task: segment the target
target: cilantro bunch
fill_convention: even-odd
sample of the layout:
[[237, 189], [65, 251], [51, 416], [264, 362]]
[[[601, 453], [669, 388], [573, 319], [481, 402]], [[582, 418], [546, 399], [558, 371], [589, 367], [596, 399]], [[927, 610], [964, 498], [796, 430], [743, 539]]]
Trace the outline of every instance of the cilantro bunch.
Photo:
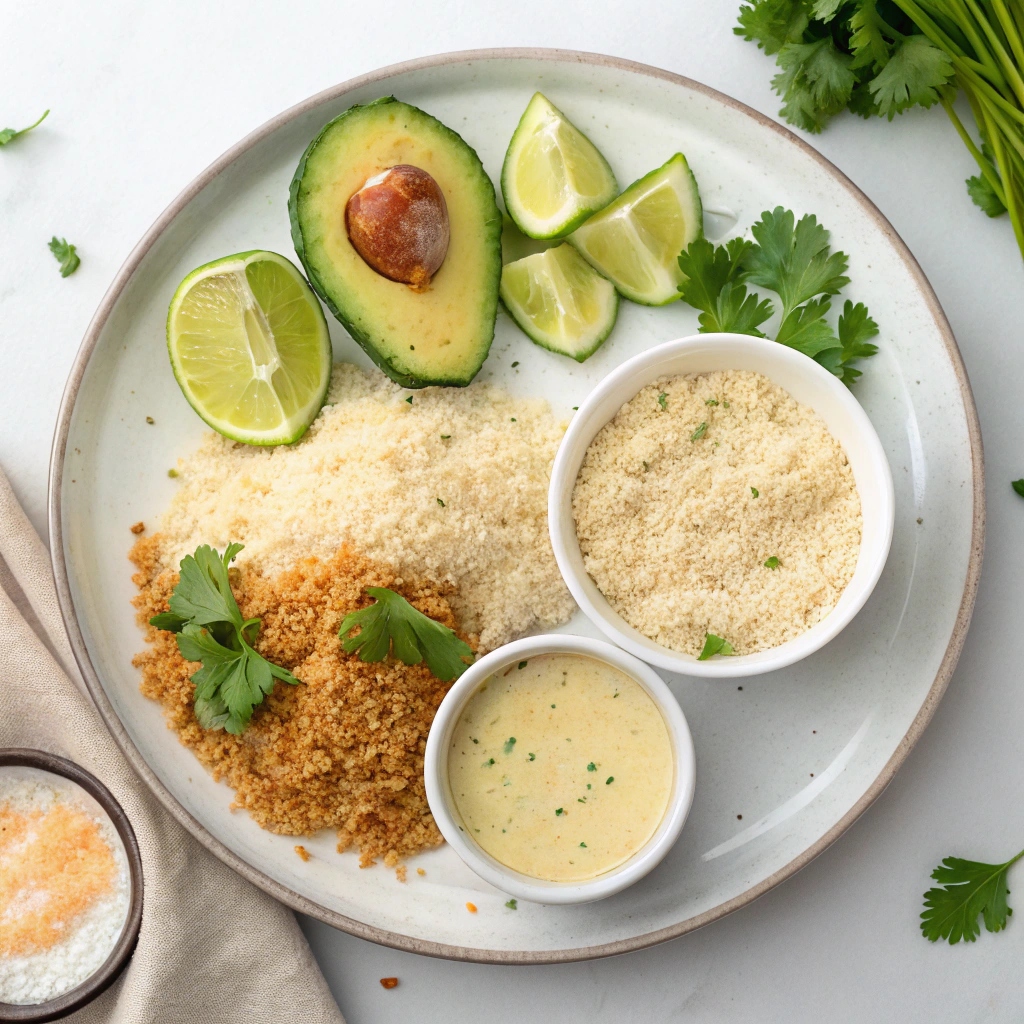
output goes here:
[[243, 619], [230, 587], [227, 568], [244, 545], [231, 543], [222, 556], [210, 546], [204, 545], [180, 562], [180, 578], [169, 602], [170, 611], [153, 616], [149, 621], [156, 628], [176, 633], [179, 651], [188, 662], [202, 662], [202, 667], [190, 677], [195, 685], [194, 708], [197, 719], [205, 729], [224, 728], [228, 733], [241, 734], [248, 724], [254, 709], [273, 688], [275, 678], [294, 686], [300, 682], [289, 671], [264, 659], [253, 647], [261, 625], [260, 618]]
[[831, 250], [828, 231], [810, 214], [797, 220], [793, 212], [779, 207], [763, 213], [751, 229], [753, 240], [735, 237], [719, 247], [705, 239], [696, 239], [679, 257], [679, 266], [687, 278], [680, 287], [681, 299], [700, 310], [700, 332], [728, 332], [765, 336], [760, 328], [777, 312], [773, 301], [747, 289], [750, 283], [777, 293], [781, 318], [774, 340], [807, 354], [849, 385], [862, 373], [853, 363], [878, 352], [871, 340], [879, 332], [865, 305], [846, 301], [834, 327], [830, 321], [831, 299], [849, 283], [847, 254]]
[[[966, 182], [971, 199], [990, 217], [1008, 212], [1019, 247], [1024, 255], [1024, 7], [1019, 0], [751, 0], [741, 7], [735, 32], [774, 55], [780, 70], [771, 83], [784, 102], [780, 114], [793, 125], [819, 133], [836, 114], [846, 109], [865, 117], [880, 115], [889, 119], [911, 107], [941, 105], [980, 169]], [[958, 90], [964, 91], [975, 121], [976, 138], [964, 125], [952, 105]]]

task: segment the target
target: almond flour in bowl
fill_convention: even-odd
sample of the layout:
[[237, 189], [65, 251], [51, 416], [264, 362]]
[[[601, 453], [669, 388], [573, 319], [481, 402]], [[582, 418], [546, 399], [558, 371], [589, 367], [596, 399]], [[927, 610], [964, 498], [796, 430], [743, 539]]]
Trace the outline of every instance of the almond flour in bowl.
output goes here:
[[0, 1003], [27, 1006], [49, 1004], [89, 981], [101, 971], [136, 916], [131, 914], [132, 874], [128, 854], [117, 828], [98, 801], [70, 778], [14, 762], [0, 763]]
[[861, 542], [861, 502], [849, 460], [820, 417], [762, 374], [740, 369], [663, 377], [638, 391], [594, 437], [583, 460], [572, 497], [572, 511], [585, 569], [615, 611], [636, 630], [670, 650], [698, 657], [709, 633], [728, 642], [737, 655], [775, 648], [807, 631], [830, 613], [855, 573]]

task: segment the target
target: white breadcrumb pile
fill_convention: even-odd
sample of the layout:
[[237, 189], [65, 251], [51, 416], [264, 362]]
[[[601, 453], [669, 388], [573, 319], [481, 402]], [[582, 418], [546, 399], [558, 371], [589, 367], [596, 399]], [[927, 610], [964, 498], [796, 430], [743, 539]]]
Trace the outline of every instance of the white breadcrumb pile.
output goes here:
[[272, 574], [292, 568], [303, 558], [330, 559], [344, 544], [365, 557], [429, 582], [456, 587], [450, 603], [462, 629], [477, 635], [483, 652], [523, 634], [565, 622], [576, 607], [558, 571], [547, 532], [547, 491], [552, 461], [565, 429], [544, 401], [516, 398], [487, 385], [407, 391], [378, 374], [369, 375], [352, 364], [337, 364], [334, 369], [326, 407], [301, 440], [292, 446], [262, 448], [237, 444], [212, 432], [192, 455], [179, 461], [180, 489], [160, 523], [160, 561], [169, 569], [203, 543], [222, 550], [231, 541], [246, 545], [236, 561]]
[[848, 459], [821, 419], [764, 376], [747, 370], [668, 377], [642, 389], [598, 434], [586, 454], [574, 489], [573, 512], [587, 571], [616, 611], [639, 631], [664, 646], [683, 653], [700, 654], [708, 633], [726, 639], [739, 655], [773, 648], [803, 633], [830, 613], [855, 572], [861, 537], [861, 504]]

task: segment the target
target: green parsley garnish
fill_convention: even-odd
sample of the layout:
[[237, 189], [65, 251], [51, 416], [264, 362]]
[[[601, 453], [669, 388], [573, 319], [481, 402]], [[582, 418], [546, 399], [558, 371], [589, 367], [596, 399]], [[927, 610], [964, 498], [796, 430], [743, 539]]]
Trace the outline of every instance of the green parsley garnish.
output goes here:
[[[467, 667], [463, 659], [473, 655], [472, 649], [451, 630], [420, 612], [404, 598], [387, 588], [366, 588], [366, 593], [376, 600], [374, 604], [346, 615], [338, 632], [346, 653], [357, 652], [362, 662], [379, 662], [385, 660], [390, 653], [407, 665], [419, 664], [425, 660], [430, 671], [439, 679], [446, 682], [459, 677]], [[349, 635], [357, 626], [360, 631], [354, 636]]]
[[587, 844], [584, 842], [580, 842], [579, 846], [582, 848], [587, 848]]
[[588, 783], [586, 787], [588, 790], [592, 789], [592, 785]]
[[493, 766], [496, 763], [494, 758], [490, 758], [482, 764], [485, 767]]
[[780, 206], [762, 213], [761, 219], [750, 228], [755, 240], [734, 237], [720, 247], [705, 239], [697, 239], [679, 256], [679, 264], [686, 277], [679, 290], [684, 301], [700, 310], [700, 332], [732, 332], [764, 337], [761, 327], [775, 312], [773, 301], [748, 290], [748, 283], [775, 291], [781, 302], [781, 321], [774, 339], [811, 357], [849, 385], [862, 373], [851, 364], [878, 352], [871, 340], [879, 332], [865, 305], [847, 300], [834, 328], [825, 317], [831, 308], [831, 298], [849, 284], [846, 253], [831, 251], [828, 231], [810, 213], [797, 220], [794, 213]]
[[414, 396], [410, 395], [404, 400], [411, 405], [413, 401]]
[[719, 654], [725, 656], [732, 655], [735, 653], [732, 645], [722, 638], [706, 632], [705, 642], [702, 650], [697, 660], [701, 661], [707, 660], [713, 656]]
[[170, 478], [176, 478], [180, 475], [176, 469], [172, 468], [167, 471], [167, 476]]
[[587, 766], [587, 772], [593, 772], [597, 770], [597, 766], [594, 762], [590, 762]]
[[66, 278], [77, 270], [81, 262], [74, 245], [70, 244], [64, 239], [59, 239], [55, 235], [48, 244], [49, 249], [60, 264], [59, 270], [62, 278]]
[[750, 488], [752, 496], [755, 498], [759, 497], [759, 490], [755, 487], [751, 486]]
[[762, 564], [767, 568], [771, 570], [777, 569], [781, 565], [779, 558], [776, 556], [771, 556]]
[[1015, 493], [1024, 498], [1024, 479], [1020, 479], [1012, 482], [1011, 485]]
[[516, 418], [515, 417], [511, 417], [510, 420], [512, 422], [517, 422]]
[[667, 393], [662, 392], [658, 396], [657, 400], [663, 411], [667, 409]]
[[586, 799], [585, 797], [583, 798], [577, 798], [577, 802], [584, 803], [586, 803]]
[[440, 435], [440, 438], [446, 440], [451, 438], [451, 435]]
[[503, 747], [503, 751], [506, 755], [511, 753], [516, 743], [516, 737], [509, 737], [506, 741]]
[[521, 670], [523, 669], [527, 666], [528, 662], [529, 661], [520, 661], [517, 666], [517, 670]]
[[536, 757], [535, 753], [529, 753], [528, 755], [528, 759], [529, 761], [533, 761], [537, 758]]
[[718, 400], [714, 398], [705, 400], [705, 406], [718, 406], [719, 404]]
[[558, 816], [562, 816], [564, 813], [564, 809], [560, 807], [555, 810], [555, 815]]
[[513, 369], [514, 368], [519, 366], [519, 361], [513, 361], [511, 365]]
[[649, 471], [649, 464], [644, 460], [642, 460], [642, 464], [644, 468], [645, 471]]
[[436, 500], [438, 504], [441, 508], [446, 507], [446, 506], [444, 501], [438, 497]]
[[702, 438], [706, 432], [708, 425], [706, 421], [700, 424], [693, 432], [690, 437], [690, 441], [694, 442]]
[[517, 910], [517, 901], [515, 898], [511, 898], [504, 904], [506, 908], [513, 910]]
[[1007, 875], [1009, 868], [1024, 857], [1023, 850], [1005, 863], [996, 865], [947, 856], [930, 876], [941, 885], [924, 893], [925, 910], [921, 915], [921, 930], [924, 936], [933, 942], [945, 939], [952, 945], [962, 941], [974, 942], [980, 933], [978, 917], [982, 917], [986, 929], [991, 932], [1003, 931], [1012, 912], [1007, 903]]
[[610, 785], [614, 780], [614, 776], [609, 776], [606, 780], [606, 785]]
[[230, 587], [228, 567], [244, 545], [231, 543], [222, 557], [213, 547], [204, 545], [181, 560], [179, 581], [169, 601], [169, 611], [152, 617], [149, 621], [155, 628], [175, 633], [180, 654], [188, 661], [203, 664], [190, 678], [195, 685], [194, 708], [197, 720], [204, 729], [222, 728], [234, 735], [244, 732], [255, 708], [273, 688], [275, 678], [294, 686], [300, 682], [291, 672], [264, 659], [253, 647], [261, 625], [260, 618], [244, 620]]
[[39, 125], [48, 115], [50, 111], [47, 108], [37, 121], [25, 128], [18, 130], [10, 128], [6, 128], [0, 131], [0, 146], [6, 145], [15, 139], [31, 131]]

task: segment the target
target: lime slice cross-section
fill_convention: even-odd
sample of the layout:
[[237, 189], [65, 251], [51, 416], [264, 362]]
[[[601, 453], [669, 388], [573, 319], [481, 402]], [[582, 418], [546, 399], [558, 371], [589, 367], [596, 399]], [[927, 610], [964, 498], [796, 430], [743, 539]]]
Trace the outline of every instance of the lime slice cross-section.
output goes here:
[[218, 259], [189, 273], [179, 286], [170, 304], [167, 325], [167, 344], [173, 372], [187, 400], [204, 421], [229, 439], [255, 445], [288, 444], [300, 439], [321, 409], [330, 380], [332, 356], [328, 327], [320, 303], [297, 268], [287, 258], [269, 251], [251, 251]]
[[569, 244], [564, 244], [506, 265], [502, 272], [500, 295], [507, 310], [523, 331], [538, 345], [583, 362], [598, 348], [607, 337], [615, 323], [618, 305], [618, 296], [613, 285], [591, 268]]
[[678, 264], [678, 256], [690, 243], [703, 235], [702, 206], [695, 179], [683, 155], [679, 152], [662, 166], [632, 184], [613, 202], [587, 220], [568, 239], [592, 266], [611, 281], [624, 297], [644, 305], [662, 305], [679, 298], [678, 288], [684, 279]]
[[531, 99], [510, 142], [503, 165], [501, 183], [506, 209], [522, 232], [532, 238], [557, 238], [569, 233], [594, 212], [601, 209], [615, 197], [619, 189], [610, 167], [593, 143], [538, 91]]

